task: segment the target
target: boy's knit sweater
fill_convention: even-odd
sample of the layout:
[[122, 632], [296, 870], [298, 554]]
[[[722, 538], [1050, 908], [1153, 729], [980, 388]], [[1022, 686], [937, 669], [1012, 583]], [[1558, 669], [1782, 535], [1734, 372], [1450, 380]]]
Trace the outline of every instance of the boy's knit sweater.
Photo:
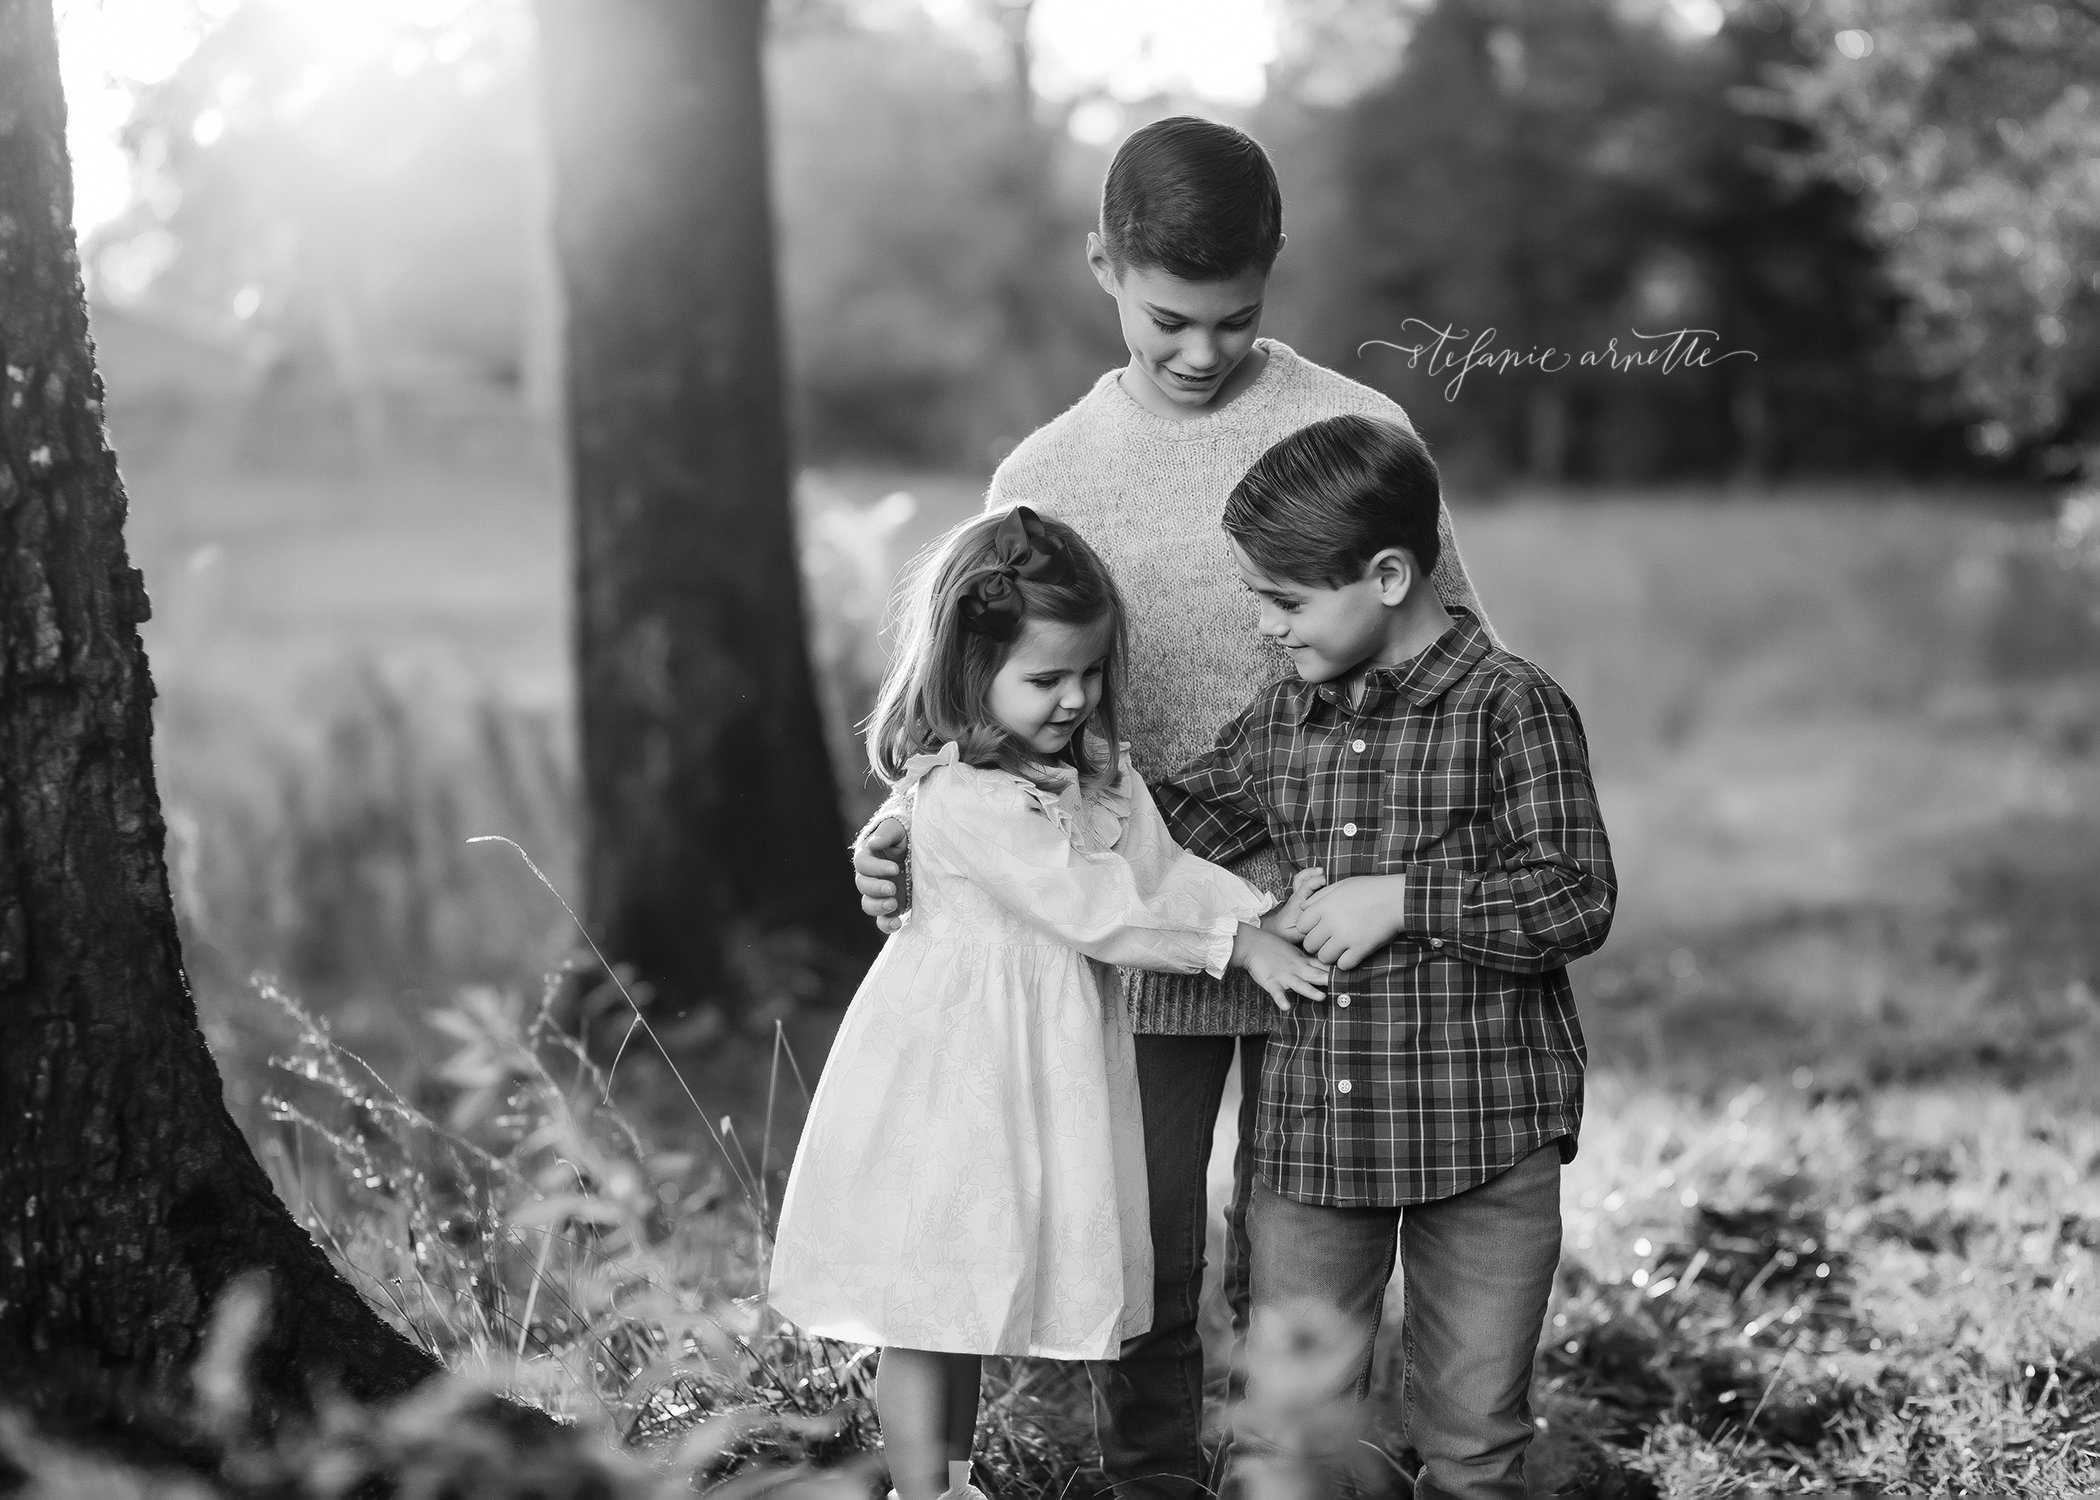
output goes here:
[[[1268, 683], [1291, 668], [1280, 651], [1255, 631], [1256, 606], [1242, 585], [1221, 521], [1226, 495], [1269, 446], [1312, 422], [1351, 412], [1413, 426], [1397, 403], [1359, 383], [1300, 357], [1280, 342], [1264, 338], [1267, 362], [1251, 384], [1221, 409], [1188, 419], [1165, 419], [1142, 406], [1120, 386], [1121, 368], [1105, 373], [1078, 403], [1030, 435], [1000, 464], [990, 484], [988, 509], [1024, 502], [1075, 527], [1101, 555], [1118, 583], [1127, 609], [1131, 654], [1119, 725], [1139, 772], [1151, 781], [1210, 748], [1217, 732]], [[1127, 971], [1122, 976], [1134, 1031], [1143, 1033], [1233, 1035], [1267, 1031], [1273, 1003], [1237, 970], [1222, 984], [1207, 977]], [[1446, 511], [1440, 525], [1442, 552], [1431, 579], [1441, 599], [1486, 619], [1464, 569]], [[1265, 850], [1235, 868], [1252, 883], [1280, 891], [1287, 878]]]

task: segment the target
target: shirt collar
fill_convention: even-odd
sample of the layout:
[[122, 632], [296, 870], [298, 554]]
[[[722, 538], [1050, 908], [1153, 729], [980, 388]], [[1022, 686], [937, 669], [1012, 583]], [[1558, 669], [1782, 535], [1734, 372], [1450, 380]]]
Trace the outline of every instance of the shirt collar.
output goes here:
[[1314, 685], [1299, 681], [1293, 683], [1288, 717], [1301, 725], [1323, 700], [1345, 714], [1363, 715], [1376, 712], [1388, 694], [1394, 694], [1413, 707], [1427, 707], [1463, 678], [1491, 647], [1489, 637], [1477, 617], [1460, 607], [1447, 606], [1454, 622], [1431, 646], [1396, 667], [1375, 667], [1366, 672], [1363, 700], [1352, 709], [1339, 681]]

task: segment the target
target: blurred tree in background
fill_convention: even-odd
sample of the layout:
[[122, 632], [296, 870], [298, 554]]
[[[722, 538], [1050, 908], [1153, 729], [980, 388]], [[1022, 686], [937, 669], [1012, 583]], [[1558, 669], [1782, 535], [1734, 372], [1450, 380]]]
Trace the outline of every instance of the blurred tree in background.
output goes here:
[[[1702, 27], [1660, 0], [1276, 0], [1288, 45], [1248, 123], [1280, 157], [1290, 220], [1269, 327], [1318, 358], [1393, 390], [1463, 472], [1607, 480], [1874, 470], [2064, 473], [2089, 442], [2095, 400], [2093, 15], [2087, 0], [1726, 0]], [[551, 280], [539, 236], [545, 177], [529, 82], [534, 26], [521, 0], [473, 0], [429, 23], [241, 0], [172, 78], [143, 97], [131, 143], [150, 190], [101, 246], [101, 281], [230, 331], [259, 351], [262, 393], [315, 374], [369, 433], [410, 419], [386, 394], [445, 371], [545, 395], [551, 388]], [[768, 53], [793, 413], [804, 456], [982, 470], [1121, 357], [1111, 314], [1080, 262], [1108, 149], [1068, 130], [1078, 98], [1043, 99], [1031, 82], [1028, 0], [984, 0], [935, 12], [910, 0], [796, 0], [773, 7]], [[1475, 374], [1455, 401], [1390, 351], [1355, 352], [1366, 338], [1404, 342], [1406, 317], [1475, 332], [1492, 325], [1503, 347], [1581, 349], [1681, 325], [1713, 328], [1718, 346], [1757, 353], [1704, 370]], [[1232, 114], [1190, 99], [1112, 100], [1126, 126], [1179, 109]]]
[[1831, 0], [1819, 14], [1833, 33], [1816, 66], [1794, 70], [1787, 79], [1802, 116], [1820, 135], [1819, 168], [1859, 192], [1871, 207], [1868, 224], [1904, 301], [1901, 328], [1905, 348], [1919, 370], [1943, 383], [1952, 410], [1975, 420], [1974, 446], [1993, 457], [2032, 447], [2048, 474], [2100, 467], [2100, 96], [2100, 4], [2092, 0]]
[[518, 385], [532, 378], [551, 407], [551, 312], [545, 308], [541, 150], [531, 91], [531, 19], [517, 4], [477, 3], [438, 23], [348, 19], [324, 9], [241, 0], [169, 79], [144, 91], [126, 139], [147, 186], [126, 216], [101, 234], [101, 273], [119, 294], [143, 292], [207, 334], [246, 343], [267, 400], [281, 385], [316, 386], [344, 400], [365, 453], [376, 453], [388, 439], [389, 391], [447, 375]]
[[[1746, 0], [1711, 37], [1673, 33], [1651, 12], [1603, 0], [1445, 0], [1420, 14], [1391, 74], [1336, 104], [1275, 108], [1289, 155], [1326, 157], [1334, 207], [1316, 235], [1294, 234], [1289, 254], [1314, 257], [1310, 352], [1395, 393], [1463, 473], [1520, 472], [1542, 481], [1651, 479], [1676, 475], [1759, 477], [1877, 466], [1942, 467], [1961, 456], [1923, 412], [1922, 381], [1889, 366], [1896, 307], [1849, 190], [1806, 166], [1816, 137], [1756, 88], [1775, 69], [1803, 60], [1791, 16], [1778, 4]], [[1559, 351], [1554, 372], [1476, 373], [1447, 401], [1450, 374], [1391, 350], [1356, 350], [1366, 338], [1418, 347], [1435, 339], [1426, 327], [1453, 330], [1452, 357], [1492, 328], [1492, 349]], [[1753, 350], [1702, 370], [1588, 368], [1566, 357], [1589, 350], [1654, 348], [1634, 334], [1713, 329], [1716, 351]], [[1325, 81], [1315, 58], [1302, 61], [1314, 89]]]
[[[544, 247], [546, 150], [533, 102], [534, 23], [521, 0], [474, 0], [440, 20], [324, 24], [314, 8], [240, 0], [169, 80], [144, 91], [127, 140], [148, 191], [89, 248], [104, 288], [246, 345], [261, 373], [257, 401], [302, 386], [343, 402], [370, 452], [410, 415], [387, 397], [448, 376], [515, 386], [551, 413], [555, 290]], [[883, 9], [805, 0], [775, 7], [768, 63], [794, 410], [806, 455], [984, 467], [1120, 356], [1112, 318], [1081, 261], [1105, 154], [1073, 146], [1055, 109], [1039, 108], [1025, 78], [1027, 7], [983, 0], [990, 31], [1011, 41], [988, 52], [906, 6]]]
[[685, 1007], [704, 1000], [743, 1010], [795, 986], [778, 971], [809, 961], [782, 945], [822, 938], [848, 953], [872, 941], [838, 857], [846, 841], [815, 697], [793, 523], [761, 55], [765, 0], [540, 0], [546, 92], [555, 174], [555, 227], [566, 310], [566, 403], [574, 513], [576, 646], [588, 916], [604, 949]]
[[[965, 47], [922, 15], [876, 27], [829, 13], [783, 28], [772, 49], [786, 289], [801, 429], [810, 458], [869, 457], [987, 469], [1033, 427], [1081, 395], [1096, 375], [1123, 357], [1111, 309], [1082, 262], [1106, 155], [1071, 142], [1059, 112], [1035, 101], [1019, 47], [990, 55]], [[1025, 7], [1016, 6], [1007, 25], [1025, 23]]]

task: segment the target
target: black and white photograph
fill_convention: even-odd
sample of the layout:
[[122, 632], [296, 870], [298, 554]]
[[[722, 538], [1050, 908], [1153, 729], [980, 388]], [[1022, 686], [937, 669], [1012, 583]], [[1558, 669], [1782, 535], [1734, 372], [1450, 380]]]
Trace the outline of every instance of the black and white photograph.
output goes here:
[[2100, 0], [0, 0], [0, 1496], [78, 1500], [1645, 1500], [2100, 1495]]

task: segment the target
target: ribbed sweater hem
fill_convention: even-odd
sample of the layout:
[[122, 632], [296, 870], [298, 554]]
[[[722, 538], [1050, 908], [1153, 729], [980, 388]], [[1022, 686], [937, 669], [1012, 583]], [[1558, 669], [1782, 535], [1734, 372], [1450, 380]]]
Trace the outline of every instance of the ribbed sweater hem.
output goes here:
[[1268, 996], [1241, 971], [1230, 971], [1222, 982], [1201, 974], [1189, 975], [1122, 969], [1122, 989], [1132, 1031], [1142, 1035], [1232, 1035], [1267, 1034], [1279, 1013]]

